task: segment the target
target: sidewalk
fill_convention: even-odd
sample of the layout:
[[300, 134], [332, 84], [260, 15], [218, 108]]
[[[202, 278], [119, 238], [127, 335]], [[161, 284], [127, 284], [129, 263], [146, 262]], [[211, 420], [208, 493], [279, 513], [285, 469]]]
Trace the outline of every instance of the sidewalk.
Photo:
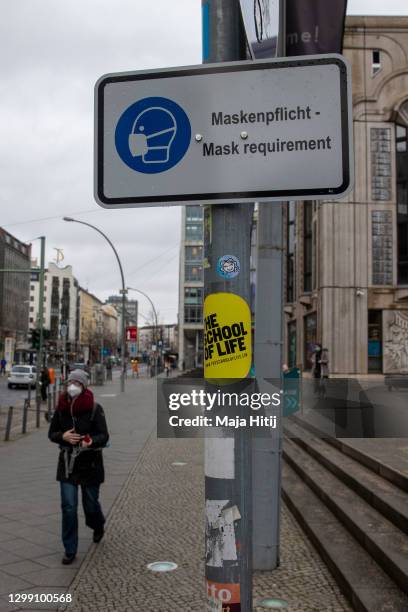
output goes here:
[[[64, 593], [75, 576], [91, 544], [92, 532], [84, 526], [81, 508], [80, 515], [80, 543], [78, 557], [73, 566], [63, 567], [61, 561], [63, 551], [60, 535], [61, 516], [58, 484], [55, 479], [58, 452], [58, 448], [47, 440], [48, 427], [42, 415], [41, 428], [15, 440], [0, 445], [0, 492], [0, 611], [5, 612], [9, 610], [55, 609], [55, 604], [28, 604], [24, 607], [8, 604], [8, 594], [17, 592], [32, 593]], [[105, 513], [109, 512], [155, 423], [155, 380], [142, 379], [126, 380], [126, 393], [120, 394], [119, 380], [94, 389], [97, 400], [104, 406], [112, 440], [111, 446], [104, 451], [106, 472], [106, 482], [101, 488], [101, 501]]]
[[[120, 394], [117, 381], [95, 389], [97, 398], [104, 406], [111, 433], [112, 446], [105, 451], [106, 481], [100, 492], [105, 513], [109, 511], [105, 537], [99, 545], [91, 544], [91, 532], [84, 527], [81, 510], [80, 525], [80, 552], [75, 563], [67, 568], [61, 565], [59, 492], [55, 477], [57, 450], [46, 438], [47, 427], [0, 447], [1, 474], [0, 529], [0, 610], [57, 610], [103, 612], [201, 612], [205, 611], [204, 588], [204, 507], [203, 440], [157, 440], [155, 433], [155, 381], [151, 379], [127, 379], [125, 394]], [[274, 572], [256, 572], [254, 579], [254, 597], [281, 597], [289, 602], [288, 612], [350, 612], [350, 608], [343, 598], [328, 571], [292, 517], [283, 507], [281, 567]], [[73, 601], [68, 605], [44, 604], [9, 605], [7, 594], [16, 592], [33, 593], [71, 593]], [[171, 573], [158, 575], [146, 570], [146, 564], [158, 560], [169, 560], [178, 563], [178, 569]], [[172, 465], [177, 461], [187, 465]]]
[[[90, 612], [110, 611], [115, 612], [202, 612], [206, 610], [204, 584], [204, 513], [203, 440], [173, 439], [156, 439], [153, 434], [148, 440], [125, 486], [116, 502], [109, 519], [106, 536], [99, 545], [91, 549], [70, 588], [74, 603], [59, 608], [71, 612], [86, 610]], [[287, 509], [283, 506], [281, 566], [274, 572], [256, 572], [254, 578], [254, 598], [270, 596], [286, 599], [289, 603], [288, 612], [343, 612], [351, 610], [327, 569]], [[160, 560], [178, 563], [178, 570], [166, 574], [156, 574], [147, 570], [146, 564]], [[172, 465], [183, 461], [186, 465]]]

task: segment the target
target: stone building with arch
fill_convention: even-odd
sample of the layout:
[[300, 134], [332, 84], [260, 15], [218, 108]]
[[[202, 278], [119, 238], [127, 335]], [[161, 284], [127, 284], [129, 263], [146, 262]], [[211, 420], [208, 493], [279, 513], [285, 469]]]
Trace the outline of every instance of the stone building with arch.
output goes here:
[[289, 203], [286, 214], [286, 276], [285, 327], [285, 361], [306, 370], [311, 369], [314, 344], [321, 343], [329, 352], [331, 374], [408, 373], [408, 17], [350, 16], [346, 21], [343, 52], [352, 65], [353, 113], [355, 162], [355, 187], [349, 195], [340, 201]]

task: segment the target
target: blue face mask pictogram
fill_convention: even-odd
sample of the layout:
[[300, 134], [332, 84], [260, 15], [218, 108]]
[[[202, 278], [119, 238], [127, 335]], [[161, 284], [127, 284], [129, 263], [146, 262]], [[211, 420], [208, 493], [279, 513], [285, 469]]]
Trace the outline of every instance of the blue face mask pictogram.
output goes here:
[[177, 165], [187, 152], [191, 138], [191, 128], [189, 120], [183, 109], [175, 102], [166, 98], [153, 97], [140, 100], [126, 109], [118, 121], [115, 133], [115, 143], [118, 154], [124, 163], [135, 171], [149, 174], [163, 172]]

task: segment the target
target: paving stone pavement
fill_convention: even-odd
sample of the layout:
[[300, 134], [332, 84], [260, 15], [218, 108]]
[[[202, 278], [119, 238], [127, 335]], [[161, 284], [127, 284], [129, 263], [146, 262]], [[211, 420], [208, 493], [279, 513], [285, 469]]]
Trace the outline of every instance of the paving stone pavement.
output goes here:
[[[0, 612], [12, 610], [46, 610], [136, 612], [204, 612], [204, 539], [203, 440], [157, 440], [155, 432], [155, 384], [154, 380], [130, 380], [126, 384], [126, 394], [120, 394], [118, 382], [94, 389], [106, 412], [113, 446], [105, 450], [106, 482], [101, 489], [102, 506], [108, 515], [106, 535], [99, 545], [92, 544], [90, 531], [84, 527], [80, 510], [80, 545], [78, 558], [72, 566], [61, 566], [60, 517], [58, 486], [55, 480], [57, 449], [46, 438], [47, 426], [42, 420], [42, 428], [12, 442], [0, 444], [0, 491]], [[270, 595], [289, 600], [289, 612], [341, 612], [351, 610], [339, 592], [328, 571], [287, 510], [283, 507], [281, 567], [274, 572], [254, 573], [254, 598]], [[8, 603], [8, 592], [71, 594], [73, 602], [68, 605], [44, 604], [13, 605]], [[175, 572], [159, 575], [148, 572], [146, 565], [155, 560], [174, 560], [179, 566]], [[176, 461], [186, 462], [185, 466], [171, 465]]]
[[[69, 589], [74, 602], [59, 610], [98, 612], [102, 611], [123, 612], [203, 612], [206, 608], [204, 598], [204, 535], [203, 440], [158, 439], [152, 434], [143, 450], [109, 517], [106, 536], [99, 545], [94, 545]], [[275, 572], [256, 572], [254, 576], [254, 599], [269, 596], [285, 599], [289, 603], [288, 612], [344, 612], [352, 610], [344, 599], [329, 572], [287, 509], [283, 506], [281, 565]], [[178, 565], [178, 570], [167, 574], [156, 574], [146, 569], [147, 564], [159, 560], [175, 561]], [[185, 466], [171, 465], [176, 462], [186, 462]]]
[[[84, 521], [81, 506], [79, 513], [79, 547], [77, 559], [73, 565], [65, 567], [61, 565], [63, 549], [60, 537], [61, 525], [61, 516], [58, 484], [55, 479], [58, 451], [56, 446], [48, 441], [47, 435], [48, 425], [41, 416], [41, 427], [12, 441], [0, 444], [0, 612], [7, 612], [11, 610], [56, 609], [56, 604], [20, 605], [9, 604], [9, 593], [48, 593], [63, 594], [67, 591], [90, 547], [92, 532], [84, 526]], [[111, 446], [104, 451], [106, 475], [106, 481], [101, 488], [101, 501], [104, 512], [108, 513], [123, 486], [155, 424], [156, 417], [155, 402], [155, 380], [141, 379], [135, 380], [129, 379], [126, 383], [126, 393], [120, 393], [118, 380], [93, 389], [98, 400], [104, 407], [111, 436]]]

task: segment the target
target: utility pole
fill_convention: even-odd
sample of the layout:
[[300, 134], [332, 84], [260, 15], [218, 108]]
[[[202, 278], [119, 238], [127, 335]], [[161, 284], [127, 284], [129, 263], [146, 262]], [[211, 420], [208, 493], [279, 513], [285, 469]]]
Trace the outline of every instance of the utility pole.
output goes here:
[[[207, 519], [206, 542], [207, 553], [206, 566], [207, 596], [209, 605], [218, 605], [217, 609], [226, 611], [228, 605], [232, 609], [247, 612], [252, 611], [251, 534], [251, 459], [249, 433], [245, 429], [237, 430], [235, 437], [207, 438], [205, 442], [205, 490]], [[204, 290], [205, 296], [221, 292], [232, 293], [243, 298], [248, 305], [250, 301], [250, 240], [253, 208], [251, 204], [219, 204], [205, 207], [205, 234], [204, 255], [205, 259]], [[211, 63], [246, 59], [246, 44], [238, 0], [202, 0], [203, 20], [203, 61]], [[209, 553], [214, 544], [210, 515], [217, 508], [227, 507], [237, 507], [239, 519], [234, 522], [236, 560], [222, 558], [224, 554], [221, 546], [221, 559], [215, 562]], [[233, 255], [240, 261], [240, 273], [235, 278], [227, 280], [217, 275], [217, 260], [227, 254]]]
[[67, 379], [67, 338], [66, 325], [65, 327], [65, 331], [63, 335], [63, 376], [65, 382]]
[[122, 365], [121, 372], [121, 392], [125, 392], [125, 379], [127, 374], [126, 353], [126, 302], [127, 290], [125, 286], [125, 282], [122, 269], [120, 264], [121, 273], [122, 277], [122, 288], [120, 292], [122, 296], [122, 306], [121, 329], [121, 361]]
[[41, 235], [40, 240], [41, 244], [40, 257], [39, 284], [39, 304], [38, 317], [39, 339], [39, 346], [37, 354], [36, 375], [36, 398], [37, 406], [39, 406], [40, 400], [40, 373], [43, 366], [43, 347], [44, 335], [43, 331], [44, 325], [44, 291], [45, 269], [45, 237]]
[[103, 364], [104, 360], [104, 340], [103, 325], [101, 325], [101, 330], [100, 349], [100, 356], [101, 364]]
[[[278, 385], [281, 377], [283, 330], [283, 268], [284, 264], [283, 213], [285, 204], [280, 202], [258, 204], [256, 283], [254, 358], [255, 372], [260, 392], [271, 392], [270, 385], [265, 379], [274, 380]], [[252, 448], [253, 501], [253, 567], [257, 570], [274, 570], [279, 564], [281, 473], [282, 443], [280, 425], [278, 428], [271, 430], [270, 437], [262, 436], [254, 436]], [[285, 57], [285, 0], [279, 0], [279, 20], [278, 57]], [[279, 414], [276, 422], [281, 423]]]

